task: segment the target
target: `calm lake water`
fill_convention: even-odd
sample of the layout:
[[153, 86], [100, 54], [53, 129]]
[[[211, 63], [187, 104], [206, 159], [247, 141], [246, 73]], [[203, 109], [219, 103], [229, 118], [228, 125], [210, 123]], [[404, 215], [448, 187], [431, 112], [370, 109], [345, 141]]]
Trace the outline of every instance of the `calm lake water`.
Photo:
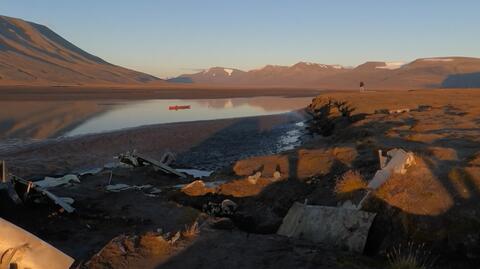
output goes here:
[[[92, 133], [96, 133], [133, 127], [154, 124], [206, 120], [253, 116], [276, 114], [304, 108], [311, 101], [311, 97], [305, 98], [261, 97], [255, 97], [251, 98], [217, 99], [185, 100], [150, 100], [138, 102], [116, 103], [110, 104], [107, 111], [89, 119], [64, 135], [71, 136]], [[170, 106], [189, 106], [189, 109], [171, 109]]]
[[[288, 98], [282, 97], [252, 97], [250, 98], [179, 100], [148, 100], [136, 101], [114, 100], [45, 101], [0, 101], [0, 140], [9, 139], [40, 139], [63, 136], [71, 136], [110, 131], [153, 124], [219, 119], [253, 116], [277, 114], [299, 109], [306, 107], [311, 102], [311, 97]], [[169, 106], [190, 106], [189, 109], [170, 110]]]

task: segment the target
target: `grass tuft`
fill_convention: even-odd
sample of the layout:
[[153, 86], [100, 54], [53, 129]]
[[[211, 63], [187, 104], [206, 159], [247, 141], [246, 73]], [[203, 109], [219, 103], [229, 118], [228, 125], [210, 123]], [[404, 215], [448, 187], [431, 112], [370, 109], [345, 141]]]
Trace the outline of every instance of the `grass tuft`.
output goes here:
[[188, 226], [185, 226], [185, 230], [182, 232], [182, 236], [186, 238], [193, 238], [197, 237], [200, 231], [199, 228], [198, 222], [196, 220], [192, 225]]
[[349, 196], [355, 191], [364, 189], [367, 187], [367, 183], [361, 175], [357, 171], [351, 170], [347, 172], [341, 177], [342, 178], [337, 179], [336, 184], [334, 190], [337, 195], [342, 197]]
[[432, 268], [435, 262], [430, 251], [426, 249], [425, 245], [421, 244], [417, 245], [412, 242], [410, 242], [403, 246], [399, 245], [398, 247], [394, 247], [391, 252], [387, 255], [389, 263], [389, 269], [427, 269]]

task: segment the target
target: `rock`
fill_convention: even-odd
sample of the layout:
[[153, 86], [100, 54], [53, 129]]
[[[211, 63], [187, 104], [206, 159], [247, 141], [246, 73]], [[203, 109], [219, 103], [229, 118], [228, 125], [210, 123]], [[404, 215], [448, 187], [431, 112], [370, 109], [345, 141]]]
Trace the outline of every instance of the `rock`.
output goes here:
[[238, 205], [234, 202], [232, 200], [226, 199], [222, 201], [221, 205], [222, 213], [226, 215], [230, 215], [234, 213], [238, 207]]
[[208, 188], [205, 183], [201, 180], [195, 180], [181, 189], [181, 191], [190, 196], [200, 196], [204, 195], [208, 193], [213, 193], [216, 191], [212, 188]]
[[260, 179], [262, 175], [263, 174], [259, 171], [255, 173], [255, 174], [248, 177], [248, 181], [252, 184], [256, 184], [259, 178]]
[[228, 216], [232, 216], [235, 212], [238, 206], [236, 203], [228, 199], [224, 199], [221, 203], [208, 202], [208, 204], [203, 205], [203, 211], [212, 216], [221, 216], [219, 217]]
[[273, 175], [274, 182], [275, 181], [280, 180], [281, 178], [281, 173], [279, 171], [275, 171]]

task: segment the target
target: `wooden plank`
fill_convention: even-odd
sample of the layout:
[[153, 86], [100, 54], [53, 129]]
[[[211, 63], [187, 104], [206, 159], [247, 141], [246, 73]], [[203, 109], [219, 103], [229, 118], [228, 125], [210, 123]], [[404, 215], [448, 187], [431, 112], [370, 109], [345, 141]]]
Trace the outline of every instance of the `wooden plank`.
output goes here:
[[135, 154], [137, 158], [138, 158], [142, 161], [149, 163], [155, 166], [168, 173], [171, 173], [183, 178], [187, 178], [186, 174], [179, 172], [176, 170], [170, 167], [169, 166], [155, 160], [142, 155], [136, 154]]

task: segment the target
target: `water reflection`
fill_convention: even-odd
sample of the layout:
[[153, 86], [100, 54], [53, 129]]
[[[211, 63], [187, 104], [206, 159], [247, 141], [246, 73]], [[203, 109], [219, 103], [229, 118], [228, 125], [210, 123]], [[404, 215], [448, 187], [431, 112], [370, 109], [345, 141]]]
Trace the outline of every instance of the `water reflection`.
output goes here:
[[[115, 100], [105, 101], [90, 100], [80, 101], [0, 101], [0, 139], [23, 139], [28, 138], [41, 139], [65, 135], [69, 136], [108, 131], [151, 124], [181, 122], [275, 114], [291, 111], [305, 107], [311, 101], [310, 97], [293, 98], [273, 97], [254, 97], [250, 98], [181, 100], [164, 100], [122, 101]], [[183, 106], [190, 105], [192, 109], [178, 110], [169, 110], [169, 106]]]
[[[216, 99], [188, 100], [152, 100], [118, 105], [110, 110], [85, 122], [69, 132], [65, 135], [69, 136], [108, 131], [151, 124], [180, 122], [241, 117], [274, 114], [286, 112], [305, 107], [311, 98], [256, 97], [252, 98]], [[170, 110], [169, 106], [190, 106], [189, 109]]]

